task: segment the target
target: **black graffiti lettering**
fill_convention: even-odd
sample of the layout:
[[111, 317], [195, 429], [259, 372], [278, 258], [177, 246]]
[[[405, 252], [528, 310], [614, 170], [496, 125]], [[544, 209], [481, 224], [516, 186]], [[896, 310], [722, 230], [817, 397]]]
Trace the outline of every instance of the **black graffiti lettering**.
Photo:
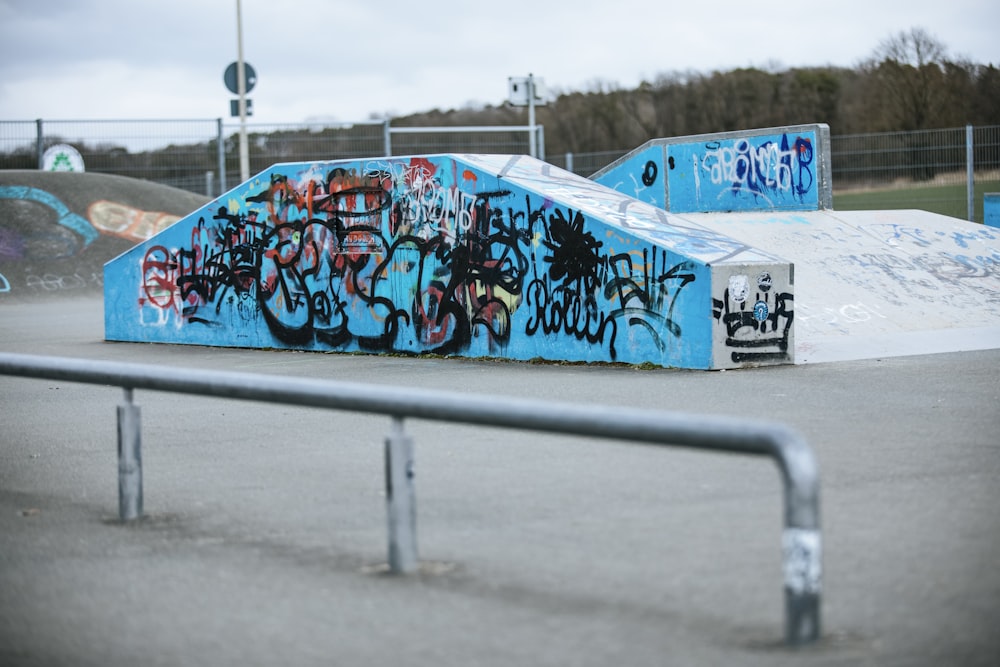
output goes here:
[[657, 164], [651, 160], [645, 164], [642, 176], [642, 183], [647, 187], [651, 186], [656, 182], [658, 171]]
[[[736, 311], [731, 308], [732, 301], [727, 287], [722, 299], [713, 299], [713, 316], [726, 327], [726, 346], [735, 349], [731, 354], [731, 359], [737, 363], [783, 359], [787, 358], [789, 340], [794, 313], [792, 307], [793, 295], [789, 293], [770, 294], [766, 292], [759, 293], [757, 301], [746, 299]], [[753, 309], [757, 302], [762, 302], [768, 306], [768, 315], [760, 319]], [[746, 351], [753, 348], [771, 348], [766, 351]], [[772, 303], [770, 297], [774, 298]]]
[[689, 262], [674, 265], [661, 274], [657, 267], [666, 263], [666, 252], [644, 249], [641, 273], [638, 282], [635, 277], [636, 270], [629, 255], [619, 254], [610, 258], [612, 277], [605, 286], [605, 296], [610, 299], [616, 295], [619, 307], [611, 312], [612, 316], [626, 319], [629, 325], [642, 327], [649, 332], [655, 344], [661, 350], [665, 348], [665, 342], [659, 332], [665, 330], [678, 339], [682, 334], [681, 327], [673, 318], [674, 306], [684, 287], [696, 279]]
[[617, 333], [617, 324], [608, 314], [600, 312], [597, 308], [592, 295], [581, 295], [563, 287], [552, 289], [548, 278], [534, 280], [529, 284], [525, 302], [532, 309], [525, 330], [528, 335], [535, 335], [539, 330], [546, 335], [563, 333], [593, 344], [607, 344], [611, 360], [617, 359], [615, 340]]
[[[274, 339], [290, 346], [341, 348], [353, 345], [368, 351], [399, 350], [448, 354], [467, 350], [478, 337], [492, 348], [509, 344], [517, 314], [525, 335], [564, 336], [606, 348], [612, 360], [618, 358], [617, 335], [630, 326], [647, 332], [662, 350], [667, 338], [683, 335], [672, 313], [681, 292], [696, 278], [692, 264], [667, 261], [667, 252], [652, 246], [636, 246], [642, 253], [609, 253], [581, 212], [527, 193], [519, 202], [505, 189], [468, 193], [443, 185], [432, 164], [414, 159], [413, 164], [385, 162], [385, 169], [356, 170], [332, 169], [325, 177], [298, 184], [280, 174], [246, 197], [250, 209], [237, 215], [221, 207], [209, 220], [201, 219], [192, 231], [190, 245], [174, 249], [150, 248], [143, 263], [144, 302], [153, 307], [174, 310], [187, 322], [220, 327], [226, 305], [230, 324], [260, 317]], [[654, 181], [658, 176], [655, 163], [645, 174]]]

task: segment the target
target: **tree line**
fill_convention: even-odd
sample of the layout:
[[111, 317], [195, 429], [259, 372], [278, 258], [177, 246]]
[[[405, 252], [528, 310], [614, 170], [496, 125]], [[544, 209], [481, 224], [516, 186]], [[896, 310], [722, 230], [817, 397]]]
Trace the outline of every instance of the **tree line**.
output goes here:
[[[824, 67], [777, 69], [742, 68], [724, 72], [667, 72], [630, 90], [611, 83], [595, 82], [588, 91], [559, 93], [547, 105], [536, 107], [537, 122], [545, 127], [546, 150], [550, 154], [610, 151], [639, 146], [648, 139], [820, 122], [829, 124], [833, 135], [925, 130], [967, 125], [1000, 125], [1000, 70], [992, 64], [979, 64], [949, 55], [947, 48], [922, 28], [913, 28], [886, 39], [856, 68]], [[526, 113], [522, 108], [501, 106], [422, 113], [392, 120], [395, 126], [429, 126], [523, 124]]]

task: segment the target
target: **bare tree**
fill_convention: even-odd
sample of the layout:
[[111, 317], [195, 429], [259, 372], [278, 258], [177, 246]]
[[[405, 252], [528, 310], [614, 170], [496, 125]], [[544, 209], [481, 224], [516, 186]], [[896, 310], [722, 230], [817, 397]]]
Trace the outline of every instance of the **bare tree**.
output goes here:
[[861, 68], [868, 73], [874, 86], [871, 97], [889, 127], [908, 131], [925, 129], [932, 126], [941, 109], [941, 91], [945, 65], [948, 61], [946, 47], [923, 28], [911, 28], [882, 41]]

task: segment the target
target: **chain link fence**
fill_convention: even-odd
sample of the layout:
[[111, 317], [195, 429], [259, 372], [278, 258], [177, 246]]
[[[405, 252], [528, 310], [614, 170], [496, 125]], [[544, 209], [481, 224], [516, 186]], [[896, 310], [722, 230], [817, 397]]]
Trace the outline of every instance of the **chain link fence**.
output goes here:
[[[981, 222], [983, 193], [1000, 191], [1000, 126], [971, 127], [936, 130], [831, 136], [835, 210], [921, 208], [961, 218], [970, 218]], [[196, 120], [66, 120], [0, 121], [0, 169], [40, 169], [44, 150], [56, 144], [70, 144], [81, 154], [87, 171], [139, 178], [213, 196], [239, 185], [239, 126], [217, 119]], [[247, 124], [250, 173], [258, 173], [276, 163], [444, 153], [470, 153], [529, 154], [531, 126], [477, 127], [393, 127], [388, 120], [357, 123]], [[536, 127], [539, 158], [586, 177], [626, 154], [636, 147], [610, 151], [545, 155], [543, 127]]]

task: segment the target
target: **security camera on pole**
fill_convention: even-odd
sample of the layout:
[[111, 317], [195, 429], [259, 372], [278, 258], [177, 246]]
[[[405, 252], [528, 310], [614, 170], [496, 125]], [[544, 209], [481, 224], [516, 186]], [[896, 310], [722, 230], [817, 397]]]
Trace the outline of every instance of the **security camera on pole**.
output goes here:
[[546, 103], [547, 95], [543, 79], [533, 77], [533, 73], [525, 77], [508, 77], [509, 93], [508, 102], [514, 106], [529, 106], [529, 152], [532, 157], [538, 157], [537, 140], [537, 128], [535, 118], [535, 104], [543, 105]]

